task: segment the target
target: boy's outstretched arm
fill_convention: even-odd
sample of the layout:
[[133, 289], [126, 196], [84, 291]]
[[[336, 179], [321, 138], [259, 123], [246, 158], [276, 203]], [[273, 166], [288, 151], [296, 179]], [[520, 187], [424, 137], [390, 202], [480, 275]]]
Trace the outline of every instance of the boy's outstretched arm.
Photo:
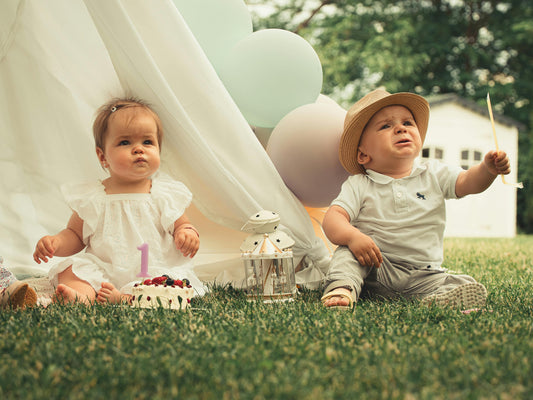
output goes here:
[[455, 189], [457, 197], [462, 197], [471, 194], [481, 193], [489, 187], [498, 175], [503, 174], [505, 175], [510, 173], [510, 162], [505, 152], [499, 151], [489, 151], [485, 156], [483, 162], [461, 173], [456, 182]]
[[351, 224], [349, 215], [342, 207], [333, 205], [327, 211], [322, 224], [325, 233], [329, 240], [334, 244], [347, 246], [351, 251], [361, 265], [379, 267], [383, 261], [381, 253], [379, 249], [373, 240]]

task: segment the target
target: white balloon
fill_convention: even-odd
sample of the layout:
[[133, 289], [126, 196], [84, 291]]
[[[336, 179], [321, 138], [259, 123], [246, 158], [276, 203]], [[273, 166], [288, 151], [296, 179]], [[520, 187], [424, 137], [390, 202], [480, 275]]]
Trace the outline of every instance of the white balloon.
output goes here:
[[318, 103], [322, 103], [334, 105], [344, 110], [344, 108], [339, 105], [336, 101], [329, 97], [323, 94], [320, 94], [316, 102]]
[[339, 144], [342, 133], [346, 111], [337, 105], [325, 103], [313, 103], [301, 106], [287, 114], [274, 128], [267, 145], [267, 152], [287, 186], [304, 205], [311, 207], [324, 207], [329, 205], [336, 197], [340, 191], [341, 185], [349, 176], [340, 163], [338, 155]]

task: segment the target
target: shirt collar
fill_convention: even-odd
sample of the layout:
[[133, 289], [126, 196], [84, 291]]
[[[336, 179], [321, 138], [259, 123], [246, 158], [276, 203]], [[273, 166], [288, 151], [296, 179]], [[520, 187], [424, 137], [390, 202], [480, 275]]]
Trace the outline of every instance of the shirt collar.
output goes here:
[[[373, 181], [379, 184], [387, 184], [396, 179], [369, 169], [366, 169], [367, 176]], [[419, 159], [415, 159], [412, 170], [409, 176], [399, 179], [409, 179], [419, 175], [427, 169], [427, 164], [419, 161]]]

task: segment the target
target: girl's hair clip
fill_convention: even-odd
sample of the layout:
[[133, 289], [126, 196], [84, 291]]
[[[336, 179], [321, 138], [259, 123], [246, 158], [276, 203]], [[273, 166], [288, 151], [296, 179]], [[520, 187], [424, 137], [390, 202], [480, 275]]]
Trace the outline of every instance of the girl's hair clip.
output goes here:
[[116, 105], [112, 107], [111, 106], [110, 112], [113, 113], [117, 111], [118, 109], [122, 108], [127, 104], [120, 104]]

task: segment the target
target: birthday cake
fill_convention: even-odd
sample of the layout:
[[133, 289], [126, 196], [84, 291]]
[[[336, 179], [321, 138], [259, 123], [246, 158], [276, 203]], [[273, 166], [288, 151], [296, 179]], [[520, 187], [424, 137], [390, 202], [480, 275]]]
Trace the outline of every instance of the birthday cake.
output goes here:
[[155, 308], [160, 307], [169, 309], [184, 310], [188, 308], [190, 304], [190, 300], [194, 294], [194, 290], [187, 279], [182, 280], [178, 279], [175, 280], [165, 275], [151, 279], [146, 279], [140, 283], [134, 285], [132, 289], [132, 296], [131, 303], [133, 307], [148, 308]]

